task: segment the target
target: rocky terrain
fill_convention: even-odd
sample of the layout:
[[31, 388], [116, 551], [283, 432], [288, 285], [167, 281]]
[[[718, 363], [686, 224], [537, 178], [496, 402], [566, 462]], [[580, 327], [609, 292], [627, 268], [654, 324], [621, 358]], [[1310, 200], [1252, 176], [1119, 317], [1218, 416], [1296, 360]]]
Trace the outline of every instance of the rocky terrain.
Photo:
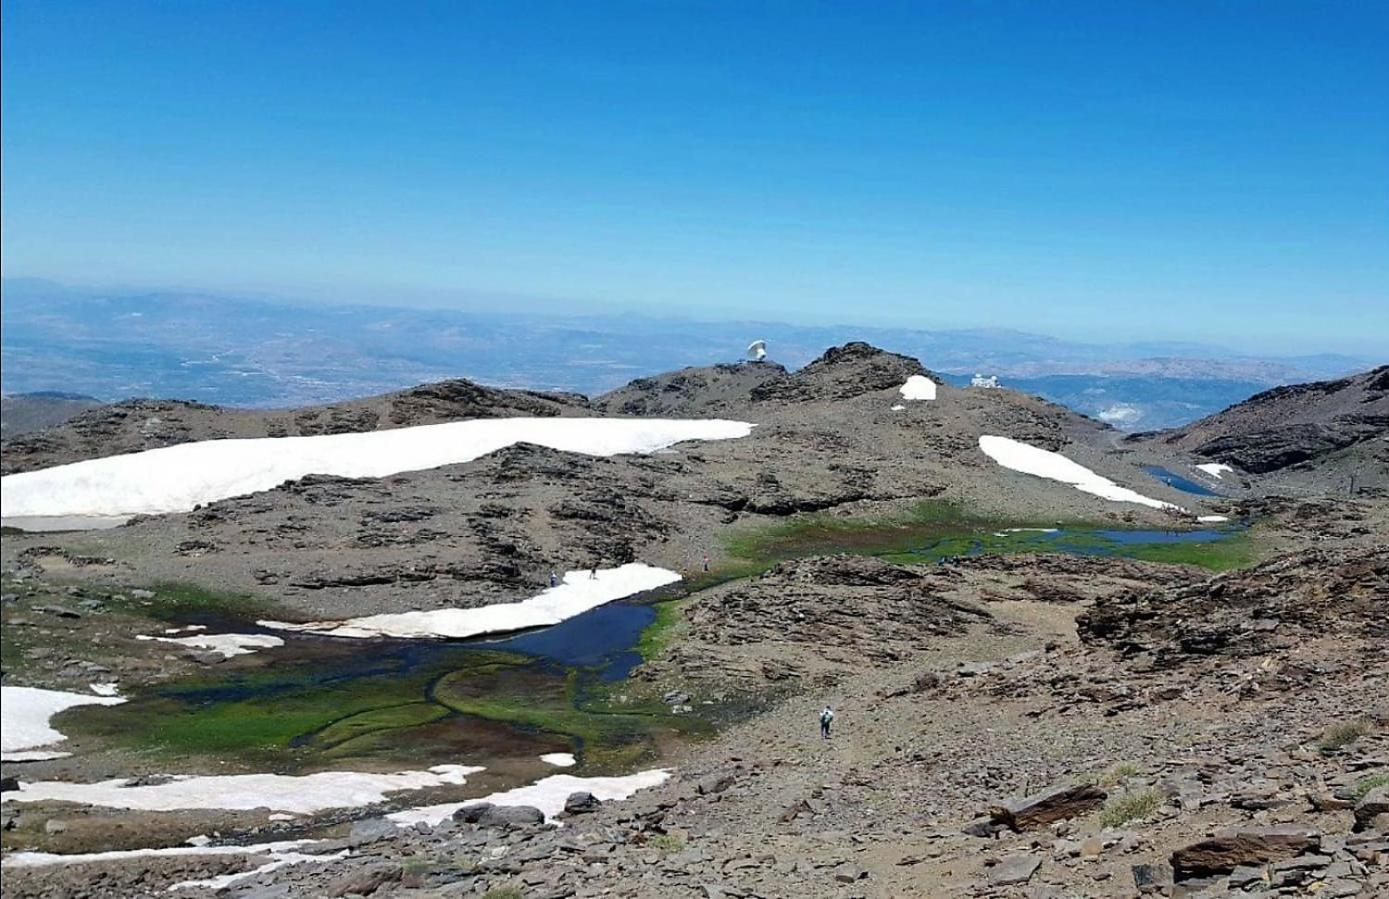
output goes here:
[[[719, 416], [755, 422], [752, 436], [639, 456], [590, 457], [519, 444], [461, 465], [370, 480], [312, 476], [267, 491], [97, 532], [5, 535], [6, 682], [72, 689], [100, 675], [137, 688], [230, 667], [255, 677], [255, 659], [226, 662], [172, 649], [152, 654], [132, 635], [152, 625], [131, 584], [191, 583], [313, 617], [488, 604], [533, 595], [550, 570], [636, 560], [684, 571], [687, 587], [661, 596], [660, 626], [614, 701], [657, 704], [720, 724], [703, 738], [664, 742], [655, 763], [673, 772], [667, 783], [610, 803], [576, 792], [554, 822], [525, 807], [466, 808], [438, 823], [398, 827], [381, 813], [410, 804], [404, 797], [305, 820], [92, 810], [59, 802], [5, 803], [5, 848], [70, 852], [135, 845], [173, 846], [201, 831], [220, 845], [311, 839], [296, 851], [320, 860], [273, 867], [218, 888], [182, 888], [168, 895], [251, 897], [890, 897], [1389, 896], [1389, 503], [1373, 491], [1286, 494], [1252, 467], [1207, 500], [1180, 493], [1141, 472], [1140, 463], [1194, 464], [1180, 437], [1124, 442], [1109, 428], [1022, 394], [941, 387], [936, 400], [902, 403], [897, 387], [925, 370], [918, 361], [849, 343], [796, 372], [755, 364], [683, 371], [637, 382], [596, 400], [425, 387], [411, 423], [469, 414]], [[1048, 526], [1191, 528], [1192, 516], [1118, 503], [1000, 467], [977, 449], [980, 434], [998, 434], [1056, 451], [1147, 495], [1248, 523], [1249, 555], [1213, 566], [1043, 551], [930, 558], [915, 553], [925, 542], [960, 531], [977, 541]], [[274, 858], [184, 854], [4, 869], [3, 896], [65, 898], [154, 896], [183, 881], [248, 871]], [[86, 768], [80, 752], [71, 759], [4, 766], [8, 792], [36, 775], [88, 781], [129, 772]], [[70, 426], [19, 464], [51, 464], [97, 450]], [[112, 431], [128, 450], [140, 448], [141, 412], [131, 411]], [[346, 429], [397, 426], [380, 397], [373, 420], [339, 418]], [[818, 735], [817, 714], [828, 703], [836, 712], [831, 738]], [[1285, 394], [1295, 419], [1305, 394]]]
[[102, 405], [100, 401], [92, 397], [76, 394], [49, 391], [21, 394], [7, 394], [0, 398], [0, 433], [5, 440], [59, 425], [78, 414]]
[[1132, 442], [1157, 442], [1182, 449], [1211, 460], [1230, 464], [1247, 473], [1264, 474], [1324, 460], [1349, 448], [1382, 440], [1389, 427], [1389, 366], [1384, 366], [1350, 377], [1274, 388], [1191, 424], [1170, 431], [1135, 435], [1127, 439]]
[[53, 427], [5, 440], [0, 455], [0, 471], [9, 474], [73, 462], [203, 440], [234, 438], [301, 436], [369, 431], [474, 418], [583, 414], [588, 400], [576, 395], [493, 389], [460, 379], [435, 383], [366, 399], [280, 411], [233, 409], [188, 401], [148, 399], [133, 399], [84, 411]]

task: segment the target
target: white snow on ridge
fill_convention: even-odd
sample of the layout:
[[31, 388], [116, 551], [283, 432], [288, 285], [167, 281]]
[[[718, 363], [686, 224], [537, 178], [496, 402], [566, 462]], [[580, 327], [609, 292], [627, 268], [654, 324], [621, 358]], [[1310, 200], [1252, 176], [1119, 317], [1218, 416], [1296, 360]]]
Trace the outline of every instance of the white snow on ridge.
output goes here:
[[984, 435], [979, 438], [980, 450], [1005, 468], [1068, 484], [1082, 491], [1113, 501], [1135, 503], [1154, 508], [1181, 509], [1175, 505], [1148, 497], [1121, 486], [1060, 454], [1042, 449], [1007, 437]]
[[142, 635], [137, 635], [137, 640], [163, 642], [204, 649], [221, 654], [225, 658], [254, 653], [257, 649], [278, 647], [284, 645], [284, 639], [273, 635], [257, 634], [232, 634], [201, 634], [185, 637], [161, 637]]
[[19, 790], [0, 793], [0, 803], [54, 800], [97, 806], [162, 812], [190, 809], [250, 810], [260, 808], [306, 815], [326, 809], [365, 806], [383, 801], [389, 794], [446, 785], [465, 785], [467, 776], [485, 769], [459, 765], [439, 765], [424, 771], [381, 773], [331, 771], [299, 776], [268, 774], [179, 776], [168, 782], [139, 786], [126, 786], [129, 780], [121, 778], [87, 784], [61, 781], [21, 782]]
[[65, 740], [65, 736], [49, 725], [49, 718], [72, 706], [95, 704], [113, 705], [125, 702], [124, 698], [117, 696], [83, 694], [15, 686], [0, 687], [0, 761], [30, 761], [64, 757], [70, 753], [44, 751], [40, 748]]
[[1222, 515], [1204, 515], [1202, 516], [1198, 516], [1197, 521], [1203, 523], [1216, 523], [1229, 522], [1229, 517]]
[[921, 375], [911, 375], [899, 389], [900, 394], [904, 399], [912, 401], [928, 401], [936, 399], [937, 391], [937, 384], [928, 377]]
[[1206, 463], [1196, 465], [1195, 468], [1217, 479], [1221, 478], [1223, 473], [1235, 471], [1230, 465], [1222, 463]]
[[266, 620], [257, 622], [262, 626], [296, 632], [308, 632], [338, 637], [365, 638], [384, 636], [403, 638], [462, 638], [552, 625], [612, 601], [678, 581], [681, 576], [675, 572], [638, 563], [628, 563], [617, 568], [598, 570], [596, 579], [587, 571], [568, 571], [562, 583], [526, 600], [465, 609], [446, 609], [377, 615], [337, 621], [324, 621], [299, 624]]
[[476, 800], [419, 807], [390, 814], [385, 817], [403, 827], [422, 821], [433, 826], [449, 818], [458, 810], [466, 806], [487, 803], [504, 806], [531, 806], [537, 808], [549, 819], [563, 811], [566, 799], [572, 792], [583, 791], [590, 792], [600, 801], [624, 800], [639, 790], [661, 785], [670, 777], [669, 772], [663, 769], [653, 769], [626, 776], [606, 777], [581, 777], [565, 774], [552, 775], [527, 786], [500, 792]]
[[315, 473], [348, 477], [378, 477], [468, 461], [522, 441], [561, 450], [597, 456], [652, 452], [683, 441], [733, 439], [749, 435], [751, 423], [718, 419], [500, 418], [478, 419], [380, 431], [300, 437], [209, 440], [90, 460], [6, 476], [2, 480], [6, 516], [109, 516], [181, 512], [220, 499], [267, 490], [289, 480]]

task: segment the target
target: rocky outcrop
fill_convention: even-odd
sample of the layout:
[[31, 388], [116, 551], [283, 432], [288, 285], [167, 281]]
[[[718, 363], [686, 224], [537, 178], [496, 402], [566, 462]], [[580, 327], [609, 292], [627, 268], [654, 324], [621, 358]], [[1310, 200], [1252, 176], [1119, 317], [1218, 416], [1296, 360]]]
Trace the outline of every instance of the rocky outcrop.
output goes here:
[[1050, 787], [1029, 796], [1006, 801], [990, 807], [988, 816], [994, 824], [1005, 826], [1015, 831], [1021, 831], [1039, 827], [1087, 813], [1099, 807], [1107, 797], [1106, 792], [1093, 783], [1069, 783]]
[[1160, 443], [1233, 465], [1246, 472], [1263, 474], [1318, 461], [1348, 447], [1389, 434], [1389, 365], [1343, 379], [1277, 387], [1194, 423], [1172, 431], [1132, 435], [1128, 441]]
[[623, 387], [598, 397], [594, 402], [595, 407], [609, 414], [629, 416], [671, 416], [678, 417], [716, 414], [746, 405], [753, 391], [786, 378], [786, 369], [778, 364], [745, 362], [736, 364], [722, 364], [709, 367], [693, 367], [633, 381]]
[[1312, 549], [1278, 558], [1246, 570], [1236, 570], [1178, 590], [1134, 590], [1098, 601], [1093, 608], [1077, 617], [1077, 629], [1083, 640], [1108, 644], [1128, 655], [1149, 653], [1157, 664], [1179, 664], [1194, 657], [1217, 655], [1239, 656], [1257, 654], [1311, 635], [1344, 629], [1362, 635], [1389, 637], [1389, 545], [1334, 549]]
[[1257, 865], [1314, 852], [1320, 848], [1321, 838], [1319, 832], [1296, 826], [1232, 829], [1175, 851], [1170, 858], [1176, 880], [1233, 872], [1236, 867]]
[[978, 607], [944, 598], [937, 591], [940, 582], [921, 572], [871, 557], [841, 555], [784, 562], [762, 575], [695, 606], [689, 612], [691, 634], [698, 639], [718, 646], [772, 641], [834, 647], [837, 651], [852, 650], [866, 661], [881, 663], [902, 658], [941, 636], [963, 633], [968, 624], [989, 619], [989, 613]]
[[913, 358], [879, 349], [864, 342], [856, 341], [828, 349], [822, 356], [789, 376], [771, 380], [751, 391], [751, 398], [757, 402], [800, 402], [822, 400], [843, 400], [878, 391], [900, 387], [910, 376], [929, 374], [919, 361]]

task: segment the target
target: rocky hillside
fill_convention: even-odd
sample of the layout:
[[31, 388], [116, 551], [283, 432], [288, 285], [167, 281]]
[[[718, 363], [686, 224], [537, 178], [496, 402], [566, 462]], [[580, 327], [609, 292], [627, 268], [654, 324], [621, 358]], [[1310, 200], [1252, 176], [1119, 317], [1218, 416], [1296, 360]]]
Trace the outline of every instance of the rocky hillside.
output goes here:
[[81, 413], [101, 405], [100, 401], [92, 397], [76, 394], [56, 392], [37, 392], [33, 393], [0, 396], [0, 435], [8, 439], [58, 425]]
[[1270, 473], [1303, 463], [1316, 462], [1346, 448], [1389, 435], [1389, 366], [1384, 366], [1347, 378], [1280, 387], [1260, 393], [1219, 413], [1173, 431], [1133, 435], [1129, 442], [1158, 442], [1256, 474]]
[[55, 427], [5, 441], [0, 448], [0, 471], [9, 474], [77, 461], [209, 439], [300, 436], [368, 431], [485, 417], [573, 415], [587, 411], [587, 400], [581, 396], [488, 388], [462, 378], [353, 401], [284, 411], [234, 409], [181, 400], [133, 399], [88, 410]]

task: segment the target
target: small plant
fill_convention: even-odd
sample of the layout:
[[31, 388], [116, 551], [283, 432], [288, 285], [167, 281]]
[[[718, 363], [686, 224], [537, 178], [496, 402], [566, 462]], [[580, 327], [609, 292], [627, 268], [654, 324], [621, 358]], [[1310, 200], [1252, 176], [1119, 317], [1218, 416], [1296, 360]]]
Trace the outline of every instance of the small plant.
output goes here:
[[1318, 741], [1318, 749], [1324, 754], [1330, 754], [1338, 751], [1352, 744], [1369, 731], [1369, 725], [1363, 721], [1348, 721], [1329, 726]]
[[1134, 762], [1121, 762], [1114, 765], [1101, 774], [1098, 778], [1100, 785], [1107, 787], [1115, 786], [1141, 773], [1141, 768]]
[[648, 841], [650, 845], [665, 852], [677, 852], [684, 848], [685, 842], [680, 838], [670, 834], [660, 834], [653, 837]]
[[1103, 827], [1118, 827], [1148, 817], [1161, 806], [1161, 796], [1156, 789], [1146, 789], [1138, 792], [1126, 792], [1110, 799], [1101, 811], [1099, 821]]
[[1384, 773], [1365, 777], [1356, 782], [1352, 792], [1354, 796], [1357, 800], [1364, 798], [1367, 794], [1378, 787], [1389, 785], [1389, 773]]
[[484, 894], [483, 899], [525, 899], [520, 888], [512, 886], [494, 888], [489, 890]]

